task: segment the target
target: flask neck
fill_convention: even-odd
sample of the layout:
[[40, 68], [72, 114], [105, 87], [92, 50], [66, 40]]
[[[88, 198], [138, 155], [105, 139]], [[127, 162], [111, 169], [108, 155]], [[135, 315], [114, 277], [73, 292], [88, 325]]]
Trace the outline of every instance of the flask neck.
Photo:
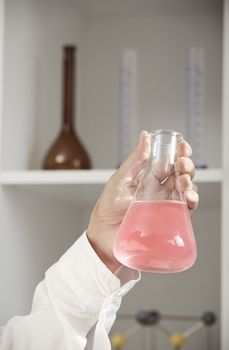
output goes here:
[[75, 47], [73, 46], [64, 46], [63, 68], [63, 112], [62, 126], [64, 130], [69, 130], [73, 131], [74, 129], [74, 107], [75, 85]]
[[182, 135], [180, 133], [170, 130], [157, 130], [151, 133], [151, 147], [150, 162], [150, 166], [152, 166], [156, 163], [161, 163], [162, 161], [168, 164], [173, 165], [175, 161], [176, 157], [176, 152], [178, 143], [183, 139]]
[[156, 200], [176, 200], [183, 201], [183, 195], [176, 185], [176, 179], [177, 175], [175, 172], [175, 162], [178, 142], [182, 141], [182, 135], [174, 131], [168, 130], [157, 130], [151, 133], [151, 152], [148, 166], [140, 182], [135, 195], [135, 199], [147, 201]]

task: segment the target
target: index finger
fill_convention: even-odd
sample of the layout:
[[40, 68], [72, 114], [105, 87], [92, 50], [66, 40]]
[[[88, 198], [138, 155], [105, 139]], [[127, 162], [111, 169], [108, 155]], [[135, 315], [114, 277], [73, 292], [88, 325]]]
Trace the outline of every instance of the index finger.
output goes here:
[[190, 157], [192, 154], [192, 149], [188, 142], [184, 140], [180, 142], [177, 147], [177, 155], [181, 157]]

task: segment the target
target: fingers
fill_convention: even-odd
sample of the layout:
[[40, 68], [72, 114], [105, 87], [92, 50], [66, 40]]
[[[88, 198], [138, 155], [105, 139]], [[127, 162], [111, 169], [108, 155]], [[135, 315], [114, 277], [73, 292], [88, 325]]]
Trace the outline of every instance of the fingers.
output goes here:
[[192, 211], [197, 209], [199, 202], [199, 197], [197, 192], [193, 190], [189, 191], [184, 191], [184, 197], [186, 201], [187, 205], [189, 209], [190, 210]]
[[[150, 134], [146, 131], [143, 130], [140, 135], [138, 144], [130, 154], [127, 159], [123, 162], [118, 171], [120, 175], [126, 174], [128, 173], [133, 179], [136, 178], [143, 169], [148, 162], [150, 154]], [[192, 153], [190, 145], [186, 141], [182, 141], [178, 144], [177, 151], [178, 158], [175, 167], [175, 171], [179, 173], [179, 174], [183, 174], [187, 173], [193, 178], [195, 174], [195, 168], [193, 162], [188, 158]], [[168, 175], [171, 170], [166, 168], [164, 172], [166, 173], [161, 175], [163, 176]], [[160, 173], [164, 169], [160, 166]], [[167, 162], [164, 161], [165, 164], [166, 166]]]
[[194, 164], [190, 158], [183, 156], [182, 156], [178, 158], [175, 164], [175, 171], [179, 174], [183, 175], [184, 174], [188, 174], [192, 179], [195, 175], [195, 168]]
[[181, 190], [182, 192], [185, 191], [193, 190], [193, 182], [192, 184], [191, 178], [189, 174], [184, 174], [177, 177], [177, 188]]
[[146, 131], [142, 131], [139, 138], [139, 141], [137, 145], [130, 154], [127, 159], [123, 162], [118, 170], [119, 175], [126, 174], [130, 174], [134, 179], [138, 176], [140, 172], [148, 162], [150, 154], [150, 134]]
[[190, 211], [193, 211], [197, 209], [199, 202], [199, 197], [197, 191], [197, 186], [193, 183], [191, 179], [195, 176], [195, 167], [191, 159], [189, 158], [192, 154], [192, 150], [190, 146], [186, 141], [183, 141], [178, 144], [177, 150], [177, 154], [178, 158], [175, 164], [175, 171], [181, 175], [177, 179], [177, 183], [184, 195], [184, 198]]
[[[195, 173], [195, 168], [193, 162], [188, 158], [192, 155], [192, 150], [190, 146], [187, 141], [182, 140], [177, 146], [177, 148], [176, 153], [177, 157], [175, 165], [175, 172], [179, 173], [180, 174], [188, 174], [192, 177], [194, 177]], [[167, 177], [174, 170], [173, 165], [170, 160], [169, 156], [165, 154], [163, 158], [157, 163], [155, 164], [154, 168], [154, 172], [157, 178], [161, 181]]]
[[178, 188], [183, 192], [185, 201], [186, 201], [188, 208], [192, 211], [197, 209], [199, 202], [199, 197], [197, 192], [198, 190], [196, 184], [193, 183], [189, 174], [183, 174], [177, 178], [177, 188]]
[[192, 181], [189, 175], [188, 174], [184, 174], [177, 177], [176, 183], [176, 187], [178, 191], [187, 192], [187, 191], [191, 191], [198, 192], [198, 188], [196, 184], [192, 182]]
[[177, 147], [177, 152], [176, 152], [179, 157], [190, 157], [192, 155], [192, 151], [191, 147], [187, 141], [184, 140], [180, 142]]

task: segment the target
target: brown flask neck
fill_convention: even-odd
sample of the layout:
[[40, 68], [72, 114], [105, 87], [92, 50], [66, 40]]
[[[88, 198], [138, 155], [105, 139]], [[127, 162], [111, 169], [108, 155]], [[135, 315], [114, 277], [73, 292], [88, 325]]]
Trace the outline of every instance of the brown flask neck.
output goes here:
[[75, 114], [74, 107], [75, 85], [75, 51], [77, 50], [75, 46], [72, 46], [68, 45], [63, 48], [63, 128], [66, 130], [74, 130], [74, 112]]

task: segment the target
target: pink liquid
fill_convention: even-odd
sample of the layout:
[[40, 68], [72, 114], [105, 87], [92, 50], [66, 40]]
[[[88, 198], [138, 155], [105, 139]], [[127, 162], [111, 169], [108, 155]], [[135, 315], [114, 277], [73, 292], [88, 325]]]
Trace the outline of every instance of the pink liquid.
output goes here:
[[138, 201], [131, 203], [120, 227], [114, 246], [114, 255], [121, 263], [132, 268], [152, 272], [177, 272], [185, 270], [192, 266], [196, 259], [196, 244], [191, 222], [186, 203], [177, 201], [164, 200], [158, 201]]

